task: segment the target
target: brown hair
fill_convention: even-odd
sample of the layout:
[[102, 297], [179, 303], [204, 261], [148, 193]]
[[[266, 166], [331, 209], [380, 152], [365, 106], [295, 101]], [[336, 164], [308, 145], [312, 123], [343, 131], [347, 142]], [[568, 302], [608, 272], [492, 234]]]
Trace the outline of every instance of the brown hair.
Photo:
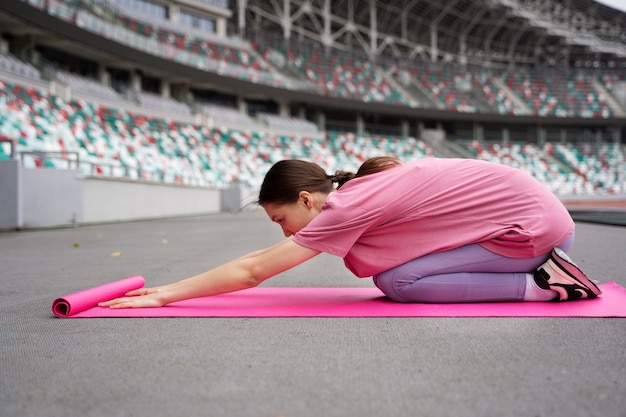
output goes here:
[[273, 165], [267, 173], [262, 183], [257, 204], [262, 206], [267, 203], [282, 204], [289, 204], [297, 201], [301, 191], [328, 193], [332, 191], [334, 182], [338, 183], [337, 190], [348, 181], [352, 179], [369, 175], [392, 168], [400, 164], [396, 158], [383, 156], [371, 158], [365, 161], [358, 170], [356, 174], [348, 171], [336, 171], [334, 175], [328, 175], [318, 164], [300, 160], [286, 160], [280, 161]]
[[335, 174], [338, 184], [337, 189], [338, 189], [351, 179], [373, 174], [392, 168], [400, 164], [400, 163], [396, 158], [385, 156], [378, 157], [374, 157], [367, 160], [358, 168], [356, 175], [349, 172], [341, 171], [337, 171]]

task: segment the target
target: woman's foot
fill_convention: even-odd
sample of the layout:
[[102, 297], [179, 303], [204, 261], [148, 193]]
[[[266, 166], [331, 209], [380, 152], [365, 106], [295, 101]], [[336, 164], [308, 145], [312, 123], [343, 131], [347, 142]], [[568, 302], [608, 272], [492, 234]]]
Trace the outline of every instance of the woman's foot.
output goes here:
[[581, 299], [588, 298], [594, 298], [601, 294], [601, 290], [584, 274], [568, 256], [565, 252], [558, 248], [554, 248], [549, 259], [536, 270], [534, 274], [534, 279], [538, 286], [543, 289], [548, 289], [558, 292], [560, 301]]

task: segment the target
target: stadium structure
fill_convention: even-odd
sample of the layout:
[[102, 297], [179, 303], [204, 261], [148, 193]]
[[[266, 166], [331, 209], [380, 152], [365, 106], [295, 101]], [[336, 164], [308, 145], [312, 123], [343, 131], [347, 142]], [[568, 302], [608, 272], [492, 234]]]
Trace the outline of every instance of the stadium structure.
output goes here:
[[[0, 174], [1, 212], [14, 214], [0, 223], [0, 228], [125, 219], [89, 214], [104, 202], [88, 203], [102, 189], [88, 185], [97, 180], [143, 185], [159, 184], [180, 189], [219, 190], [222, 210], [231, 190], [244, 190], [243, 202], [228, 203], [240, 207], [256, 190], [269, 166], [281, 159], [300, 158], [317, 162], [329, 172], [355, 169], [369, 156], [392, 155], [404, 160], [431, 156], [485, 159], [525, 169], [564, 199], [625, 196], [626, 184], [624, 135], [626, 123], [626, 14], [591, 0], [546, 1], [542, 0], [406, 0], [391, 2], [367, 0], [3, 0], [0, 4]], [[60, 212], [54, 220], [29, 220], [35, 204]], [[185, 214], [174, 211], [142, 213], [134, 217]], [[59, 172], [71, 172], [70, 178], [56, 177]], [[130, 192], [138, 198], [145, 188]]]

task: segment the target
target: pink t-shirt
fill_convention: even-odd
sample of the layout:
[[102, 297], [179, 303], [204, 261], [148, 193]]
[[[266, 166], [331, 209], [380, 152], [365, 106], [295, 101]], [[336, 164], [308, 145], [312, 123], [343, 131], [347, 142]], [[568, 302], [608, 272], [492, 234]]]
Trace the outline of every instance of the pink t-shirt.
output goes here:
[[379, 173], [351, 180], [339, 190], [329, 195], [321, 213], [304, 228], [293, 236], [294, 241], [303, 246], [342, 257], [348, 269], [360, 277], [368, 277], [427, 254], [453, 249], [468, 244], [477, 243], [494, 253], [513, 258], [533, 257], [549, 251], [568, 237], [574, 231], [574, 223], [564, 206], [548, 188], [523, 171], [494, 163], [467, 159], [448, 159], [428, 158], [403, 164]]

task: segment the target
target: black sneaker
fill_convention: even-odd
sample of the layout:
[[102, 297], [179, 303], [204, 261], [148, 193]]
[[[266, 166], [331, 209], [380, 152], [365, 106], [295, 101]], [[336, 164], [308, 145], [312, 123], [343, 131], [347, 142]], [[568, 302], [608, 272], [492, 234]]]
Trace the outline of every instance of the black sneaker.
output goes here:
[[559, 294], [559, 301], [582, 299], [587, 298], [594, 298], [601, 294], [601, 290], [586, 276], [568, 256], [566, 253], [559, 248], [554, 248], [548, 260], [538, 268], [534, 274], [535, 281], [540, 288], [554, 290]]

